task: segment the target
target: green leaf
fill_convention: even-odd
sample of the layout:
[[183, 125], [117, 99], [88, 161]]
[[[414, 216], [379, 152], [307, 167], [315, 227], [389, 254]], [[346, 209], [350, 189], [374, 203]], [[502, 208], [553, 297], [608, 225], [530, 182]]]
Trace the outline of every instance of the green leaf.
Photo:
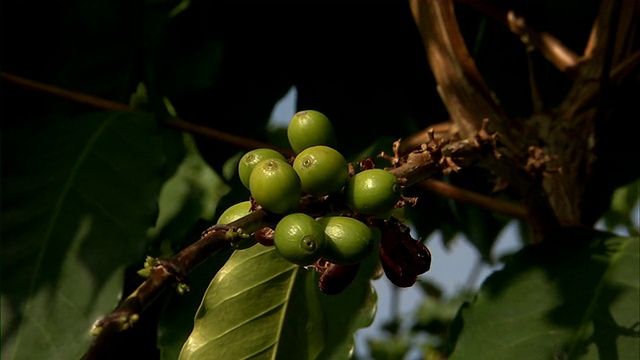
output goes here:
[[[186, 232], [200, 219], [208, 220], [213, 225], [216, 207], [220, 198], [228, 192], [230, 188], [223, 180], [202, 158], [191, 136], [183, 133], [183, 142], [186, 149], [186, 154], [176, 171], [163, 185], [159, 197], [159, 214], [156, 224], [149, 232], [149, 236], [153, 245], [162, 245], [163, 251], [160, 256], [172, 256], [174, 249], [196, 239], [185, 239]], [[209, 227], [205, 226], [200, 231]]]
[[[162, 360], [173, 360], [177, 359], [184, 343], [188, 339], [193, 327], [193, 319], [200, 305], [202, 299], [212, 279], [229, 258], [233, 251], [230, 249], [210, 258], [190, 272], [188, 280], [189, 292], [185, 294], [181, 295], [176, 292], [172, 292], [166, 302], [159, 320], [157, 335], [157, 346], [160, 351]], [[198, 228], [194, 227], [194, 232], [201, 232], [203, 227]]]
[[277, 351], [280, 334], [292, 293], [292, 289], [296, 280], [304, 270], [281, 258], [274, 249], [257, 245], [242, 251], [236, 251], [218, 274], [213, 279], [196, 315], [194, 328], [180, 355], [180, 359], [246, 358], [251, 357], [272, 357]]
[[539, 245], [529, 246], [513, 256], [504, 269], [495, 273], [488, 278], [473, 302], [462, 307], [452, 327], [455, 348], [450, 359], [541, 359], [564, 358], [638, 359], [640, 346], [639, 325], [640, 316], [639, 301], [639, 239], [610, 237], [606, 234], [568, 228], [556, 237]]
[[162, 181], [170, 167], [165, 154], [172, 150], [167, 141], [167, 133], [158, 129], [155, 120], [150, 116], [137, 113], [97, 113], [71, 118], [51, 118], [38, 122], [22, 122], [3, 134], [3, 150], [13, 156], [3, 163], [2, 250], [2, 359], [78, 359], [92, 341], [89, 332], [93, 323], [115, 307], [122, 289], [124, 269], [128, 264], [143, 260], [146, 230], [155, 222], [157, 211], [156, 197]]
[[348, 359], [353, 349], [353, 334], [359, 327], [370, 325], [375, 309], [375, 295], [370, 283], [373, 262], [362, 267], [355, 282], [342, 294], [331, 296], [323, 294], [317, 288], [318, 277], [315, 271], [294, 265], [282, 258], [273, 247], [256, 245], [248, 249], [236, 251], [212, 281], [195, 318], [194, 328], [180, 355], [180, 359], [243, 358], [278, 359]]

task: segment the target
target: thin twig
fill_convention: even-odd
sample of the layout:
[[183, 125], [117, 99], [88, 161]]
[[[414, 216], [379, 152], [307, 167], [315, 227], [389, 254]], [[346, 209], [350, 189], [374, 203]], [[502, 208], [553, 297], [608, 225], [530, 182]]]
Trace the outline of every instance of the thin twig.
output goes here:
[[581, 58], [556, 38], [547, 32], [536, 30], [527, 25], [524, 17], [517, 15], [512, 11], [506, 11], [507, 25], [512, 32], [520, 37], [521, 41], [527, 46], [531, 46], [541, 52], [550, 63], [554, 65], [557, 69], [573, 78], [577, 73], [577, 68], [580, 64]]
[[[579, 76], [563, 102], [559, 107], [561, 115], [572, 126], [579, 126], [585, 129], [591, 129], [591, 124], [583, 123], [579, 113], [586, 110], [589, 106], [599, 109], [600, 113], [604, 111], [602, 107], [603, 103], [595, 104], [595, 100], [605, 101], [606, 93], [614, 88], [622, 80], [638, 70], [640, 55], [638, 49], [633, 52], [619, 54], [620, 57], [613, 61], [613, 50], [617, 48], [616, 37], [618, 30], [617, 25], [622, 12], [619, 0], [602, 1], [596, 18], [593, 24], [588, 42], [584, 51], [584, 60], [580, 70]], [[596, 117], [587, 117], [587, 119], [596, 119]], [[637, 7], [633, 9], [625, 9], [638, 11]]]
[[202, 136], [229, 144], [238, 148], [248, 150], [260, 148], [269, 148], [277, 151], [283, 154], [286, 158], [296, 155], [291, 149], [279, 147], [268, 143], [228, 133], [215, 129], [194, 123], [178, 119], [174, 119], [164, 122], [164, 125], [175, 129]]
[[[598, 148], [599, 132], [602, 127], [602, 116], [611, 112], [611, 102], [607, 102], [606, 96], [611, 96], [620, 90], [624, 75], [637, 71], [637, 62], [632, 59], [637, 48], [627, 48], [616, 57], [616, 61], [608, 65], [611, 49], [619, 49], [618, 39], [637, 36], [637, 27], [619, 29], [617, 25], [621, 14], [620, 5], [635, 5], [630, 2], [624, 2], [620, 0], [603, 0], [593, 23], [590, 38], [576, 79], [560, 105], [556, 107], [550, 120], [538, 126], [539, 132], [537, 136], [545, 142], [543, 152], [556, 156], [554, 163], [562, 168], [562, 176], [549, 176], [542, 179], [545, 192], [554, 195], [547, 198], [562, 225], [583, 225], [584, 214], [589, 211], [582, 206], [591, 203], [584, 198], [591, 179], [597, 169], [595, 165], [599, 159]], [[620, 30], [625, 32], [620, 38], [613, 35]], [[572, 140], [567, 142], [568, 136]]]
[[457, 128], [454, 123], [449, 121], [432, 125], [425, 129], [403, 139], [398, 150], [400, 154], [406, 154], [413, 150], [420, 148], [421, 145], [431, 141], [432, 137], [437, 140], [442, 139], [455, 139], [457, 136]]
[[0, 72], [2, 80], [25, 88], [52, 95], [64, 99], [70, 100], [74, 102], [86, 105], [103, 110], [121, 112], [126, 112], [134, 110], [131, 106], [117, 102], [82, 93], [69, 90], [52, 85], [46, 84], [4, 72]]
[[428, 190], [460, 202], [469, 203], [493, 212], [504, 214], [519, 219], [527, 219], [527, 209], [522, 205], [498, 199], [458, 187], [439, 180], [432, 179], [428, 179], [419, 183], [420, 186]]
[[[582, 87], [576, 87], [575, 94], [571, 94], [567, 97], [572, 101], [564, 101], [561, 106], [567, 109], [562, 111], [568, 115], [563, 118], [571, 120], [579, 119], [574, 115], [585, 109], [597, 99], [600, 93], [600, 82], [584, 82]], [[616, 87], [623, 79], [628, 78], [631, 74], [639, 72], [640, 66], [640, 50], [630, 54], [612, 69], [608, 77], [609, 82], [608, 87]]]
[[542, 53], [557, 69], [571, 77], [575, 77], [577, 73], [577, 68], [581, 61], [581, 57], [567, 47], [559, 40], [549, 33], [532, 28], [526, 22], [524, 17], [516, 14], [512, 11], [496, 7], [494, 3], [486, 1], [464, 0], [458, 0], [471, 6], [480, 12], [489, 16], [495, 20], [509, 28], [513, 33], [519, 36], [526, 44], [534, 47]]
[[[44, 93], [57, 97], [93, 107], [102, 110], [120, 112], [126, 112], [135, 111], [136, 109], [129, 105], [78, 92], [39, 82], [4, 72], [0, 72], [2, 80], [25, 88]], [[173, 119], [161, 123], [168, 127], [183, 131], [191, 134], [204, 137], [231, 145], [241, 149], [249, 150], [257, 148], [270, 148], [280, 152], [287, 157], [292, 156], [293, 152], [291, 149], [281, 148], [268, 143], [236, 135], [194, 123], [179, 119]]]

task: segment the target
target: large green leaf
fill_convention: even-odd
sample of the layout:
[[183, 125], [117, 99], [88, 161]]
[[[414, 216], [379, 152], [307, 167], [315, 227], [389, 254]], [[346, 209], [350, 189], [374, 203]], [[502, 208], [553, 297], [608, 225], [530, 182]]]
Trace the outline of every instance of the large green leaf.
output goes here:
[[167, 136], [178, 135], [159, 130], [152, 116], [135, 113], [96, 113], [72, 118], [49, 118], [44, 121], [18, 123], [3, 134], [3, 153], [12, 155], [3, 160], [2, 245], [2, 357], [8, 359], [78, 359], [88, 346], [91, 339], [89, 333], [93, 322], [114, 308], [122, 290], [124, 269], [130, 263], [143, 260], [146, 230], [155, 223], [157, 212], [156, 200], [162, 181], [172, 166], [165, 153], [172, 150]]
[[370, 282], [374, 261], [362, 266], [355, 282], [342, 294], [331, 296], [322, 294], [317, 287], [317, 275], [315, 271], [294, 265], [282, 258], [273, 247], [256, 245], [248, 249], [235, 252], [211, 283], [196, 316], [193, 331], [183, 348], [179, 359], [245, 358], [270, 359], [347, 359], [353, 351], [353, 333], [358, 329], [371, 323], [375, 309], [375, 295]]
[[[193, 320], [203, 297], [211, 280], [224, 264], [232, 253], [231, 248], [208, 259], [200, 265], [190, 272], [188, 280], [189, 292], [181, 295], [176, 292], [172, 292], [165, 303], [159, 320], [157, 332], [157, 346], [160, 351], [160, 360], [177, 360], [183, 345], [188, 338], [193, 328]], [[194, 226], [194, 232], [198, 231]]]
[[488, 278], [473, 302], [462, 307], [452, 329], [457, 340], [451, 359], [542, 359], [563, 358], [638, 359], [640, 352], [639, 322], [640, 318], [639, 297], [639, 239], [610, 237], [605, 234], [571, 230], [541, 245], [531, 246], [516, 254], [505, 267]]

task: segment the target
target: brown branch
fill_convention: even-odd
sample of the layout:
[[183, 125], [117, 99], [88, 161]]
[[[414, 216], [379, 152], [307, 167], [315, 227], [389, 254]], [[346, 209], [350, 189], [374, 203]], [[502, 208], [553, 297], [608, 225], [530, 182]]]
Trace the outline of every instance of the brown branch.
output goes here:
[[[639, 6], [635, 3], [618, 0], [603, 0], [593, 25], [590, 37], [577, 78], [563, 101], [555, 110], [547, 128], [540, 127], [539, 138], [545, 141], [544, 151], [557, 157], [556, 164], [562, 168], [563, 175], [544, 178], [543, 183], [546, 192], [553, 195], [549, 199], [555, 212], [563, 225], [582, 225], [585, 200], [587, 185], [594, 174], [596, 161], [598, 160], [597, 147], [600, 131], [604, 126], [604, 120], [610, 114], [612, 102], [611, 98], [628, 75], [638, 70], [638, 49], [621, 44], [638, 34], [638, 26], [622, 29], [619, 25], [622, 18], [625, 24], [638, 20], [627, 19], [634, 14], [637, 19]], [[615, 49], [625, 49], [619, 52]], [[572, 140], [567, 142], [568, 136]]]
[[616, 47], [615, 41], [618, 21], [621, 11], [619, 0], [602, 0], [596, 19], [593, 24], [588, 42], [584, 52], [585, 61], [581, 67], [579, 77], [573, 86], [570, 92], [565, 99], [564, 104], [570, 104], [577, 101], [583, 104], [589, 103], [594, 94], [604, 95], [603, 90], [607, 89], [609, 83], [611, 68], [618, 64], [613, 62], [613, 54], [612, 50]]
[[2, 80], [22, 87], [54, 96], [103, 110], [121, 112], [125, 112], [134, 110], [131, 106], [124, 104], [82, 93], [69, 90], [55, 86], [38, 82], [30, 79], [25, 78], [4, 72], [0, 72]]
[[[559, 108], [559, 112], [567, 115], [560, 117], [569, 121], [575, 121], [582, 118], [574, 115], [586, 109], [596, 101], [600, 94], [600, 82], [594, 79], [587, 81], [586, 79], [582, 81], [582, 87], [575, 86], [572, 91], [568, 96], [569, 100], [565, 100]], [[621, 81], [638, 72], [640, 68], [640, 51], [636, 51], [630, 54], [616, 65], [609, 73], [607, 87], [610, 88], [617, 86]]]
[[617, 16], [620, 12], [620, 5], [619, 0], [602, 0], [597, 16], [592, 26], [588, 41], [585, 47], [583, 56], [588, 59], [596, 58], [596, 62], [601, 62], [606, 50], [610, 45], [609, 44], [612, 39], [612, 33], [617, 32], [617, 27], [612, 25], [617, 24]]
[[238, 148], [248, 150], [260, 148], [270, 148], [281, 153], [287, 158], [296, 155], [291, 149], [279, 147], [268, 143], [228, 133], [198, 124], [178, 119], [175, 119], [164, 122], [165, 126], [190, 133], [195, 134], [226, 143], [234, 146]]
[[494, 4], [489, 2], [479, 1], [461, 0], [461, 2], [469, 5], [482, 13], [486, 14], [506, 27], [513, 33], [517, 35], [525, 46], [527, 53], [527, 58], [529, 70], [532, 96], [532, 103], [534, 112], [541, 112], [544, 107], [539, 92], [537, 79], [534, 74], [531, 56], [531, 53], [535, 50], [539, 51], [545, 58], [559, 70], [574, 79], [577, 74], [577, 69], [582, 59], [574, 52], [552, 35], [546, 32], [535, 29], [528, 25], [524, 16], [516, 14], [513, 10], [499, 8]]
[[547, 32], [538, 30], [529, 26], [523, 16], [515, 14], [513, 11], [496, 7], [493, 3], [485, 1], [463, 0], [458, 1], [469, 5], [509, 28], [511, 32], [519, 36], [525, 45], [530, 46], [536, 49], [559, 70], [571, 77], [575, 77], [577, 73], [577, 67], [579, 66], [581, 59], [577, 54], [567, 47], [559, 40]]
[[[540, 241], [546, 234], [553, 233], [560, 225], [550, 204], [547, 196], [541, 185], [541, 178], [544, 174], [545, 166], [540, 168], [540, 175], [537, 171], [529, 172], [523, 167], [502, 156], [497, 150], [500, 146], [498, 134], [489, 135], [486, 129], [488, 120], [484, 120], [482, 128], [476, 135], [470, 138], [453, 142], [432, 139], [430, 143], [423, 144], [421, 148], [404, 155], [399, 154], [400, 146], [397, 141], [394, 145], [394, 156], [383, 156], [389, 159], [394, 166], [390, 171], [405, 182], [405, 186], [409, 186], [430, 178], [439, 173], [445, 173], [474, 165], [485, 167], [502, 177], [523, 199], [524, 207], [515, 209], [503, 204], [492, 204], [484, 206], [494, 206], [517, 217], [527, 219], [532, 228], [534, 242]], [[485, 198], [470, 197], [465, 200], [478, 204], [490, 202]]]
[[[144, 310], [165, 290], [186, 283], [185, 279], [194, 268], [210, 257], [233, 246], [242, 240], [242, 229], [255, 229], [276, 224], [279, 217], [259, 209], [244, 217], [226, 225], [217, 225], [204, 232], [201, 238], [169, 259], [153, 259], [145, 266], [150, 275], [143, 283], [109, 314], [96, 323], [92, 332], [96, 336], [84, 358], [90, 360], [93, 354], [99, 354], [102, 347], [107, 345], [115, 334], [126, 330], [135, 325]], [[433, 139], [420, 149], [401, 156], [397, 152], [400, 141], [394, 146], [397, 158], [396, 166], [388, 170], [402, 180], [406, 187], [420, 182], [444, 171], [451, 171], [459, 166], [469, 166], [495, 154], [495, 137], [486, 133], [484, 125], [480, 132], [472, 138], [453, 142]], [[499, 211], [520, 218], [526, 217], [526, 212], [520, 207], [457, 188], [439, 182], [427, 181], [424, 186], [460, 201], [468, 201], [494, 211]], [[346, 205], [339, 199], [302, 197], [298, 211], [320, 216]]]
[[[607, 94], [626, 76], [637, 70], [637, 57], [634, 39], [637, 33], [637, 21], [640, 7], [637, 3], [618, 0], [603, 1], [595, 23], [592, 37], [583, 57], [579, 57], [565, 49], [563, 45], [550, 35], [538, 32], [528, 26], [523, 19], [511, 14], [511, 29], [524, 36], [529, 45], [540, 47], [556, 65], [569, 72], [575, 71], [575, 83], [562, 104], [551, 112], [536, 113], [526, 123], [513, 121], [503, 116], [498, 103], [486, 89], [462, 41], [453, 12], [453, 1], [435, 0], [428, 1], [412, 0], [410, 4], [413, 16], [422, 36], [430, 66], [438, 84], [438, 89], [453, 122], [458, 127], [463, 138], [467, 138], [477, 126], [478, 115], [490, 118], [493, 130], [499, 133], [501, 142], [506, 145], [498, 150], [505, 158], [488, 157], [480, 163], [504, 179], [522, 195], [529, 214], [535, 237], [541, 237], [553, 231], [560, 225], [574, 225], [580, 222], [580, 205], [584, 184], [579, 182], [587, 176], [594, 158], [592, 142], [598, 138], [593, 130], [597, 120], [608, 113]], [[546, 176], [531, 182], [521, 168], [527, 157], [526, 147], [543, 143], [544, 153], [557, 156], [554, 163], [564, 171], [561, 175]], [[490, 9], [508, 24], [508, 13]], [[615, 42], [614, 56], [607, 55], [610, 44]], [[567, 134], [574, 140], [567, 146]], [[471, 2], [480, 5], [487, 2]], [[619, 33], [614, 38], [612, 32]]]
[[429, 126], [429, 127], [403, 139], [398, 150], [399, 154], [406, 154], [413, 150], [420, 148], [421, 145], [431, 141], [432, 137], [437, 140], [446, 138], [453, 139], [457, 138], [457, 127], [451, 122], [444, 122]]
[[[135, 111], [136, 109], [129, 105], [78, 92], [39, 82], [21, 77], [1, 71], [0, 75], [3, 81], [29, 89], [103, 110], [109, 111], [124, 112]], [[204, 137], [221, 142], [229, 144], [241, 149], [249, 150], [257, 148], [270, 148], [280, 152], [288, 158], [294, 154], [292, 150], [275, 146], [271, 144], [225, 132], [219, 130], [178, 119], [173, 119], [161, 123], [168, 127], [195, 135]]]
[[216, 227], [204, 234], [200, 239], [170, 258], [166, 259], [153, 259], [148, 278], [133, 292], [126, 298], [109, 314], [97, 322], [92, 330], [94, 337], [92, 343], [82, 358], [86, 360], [99, 358], [104, 348], [109, 346], [113, 337], [117, 334], [127, 330], [135, 325], [146, 308], [167, 289], [177, 286], [181, 289], [187, 289], [185, 281], [188, 274], [197, 266], [210, 257], [232, 247], [234, 243], [240, 241], [242, 237], [241, 229], [253, 227], [260, 223], [269, 224], [271, 216], [263, 210], [259, 209], [227, 225]]
[[453, 6], [453, 1], [447, 0], [411, 0], [410, 5], [413, 17], [421, 35], [429, 64], [436, 81], [440, 96], [453, 122], [460, 134], [460, 138], [470, 138], [480, 130], [483, 119], [487, 118], [491, 120], [490, 127], [492, 132], [500, 133], [505, 147], [501, 149], [505, 156], [519, 158], [525, 157], [525, 152], [520, 143], [516, 139], [520, 138], [519, 124], [507, 119], [497, 99], [485, 83], [469, 53], [459, 29]]
[[472, 204], [490, 211], [504, 214], [519, 219], [527, 219], [527, 210], [523, 205], [517, 204], [492, 197], [454, 186], [445, 182], [432, 179], [428, 179], [418, 184], [422, 187], [437, 194], [462, 202]]
[[447, 173], [479, 163], [486, 158], [501, 157], [497, 150], [497, 136], [489, 134], [486, 130], [489, 121], [485, 119], [478, 133], [467, 139], [452, 141], [448, 139], [436, 139], [433, 131], [428, 132], [430, 140], [422, 144], [420, 148], [405, 154], [401, 153], [402, 145], [402, 140], [395, 141], [393, 148], [393, 156], [383, 153], [379, 155], [388, 159], [394, 167], [388, 170], [402, 180], [405, 186], [410, 186], [439, 173]]
[[506, 12], [507, 25], [512, 32], [520, 37], [521, 41], [527, 46], [530, 46], [540, 51], [547, 60], [554, 65], [557, 69], [571, 77], [575, 77], [577, 67], [580, 65], [581, 59], [577, 54], [568, 48], [559, 40], [547, 32], [536, 30], [527, 25], [523, 16], [516, 15], [513, 11]]
[[635, 50], [634, 52], [630, 53], [615, 66], [612, 70], [610, 74], [609, 79], [612, 85], [616, 85], [625, 79], [631, 76], [635, 73], [637, 74], [640, 67], [640, 50]]
[[440, 95], [453, 121], [459, 128], [462, 138], [473, 136], [480, 128], [483, 118], [489, 118], [496, 121], [502, 112], [498, 103], [484, 82], [476, 67], [474, 62], [469, 53], [458, 27], [453, 8], [453, 2], [448, 0], [438, 0], [426, 1], [412, 0], [410, 4], [412, 13], [421, 35], [429, 64], [438, 85]]

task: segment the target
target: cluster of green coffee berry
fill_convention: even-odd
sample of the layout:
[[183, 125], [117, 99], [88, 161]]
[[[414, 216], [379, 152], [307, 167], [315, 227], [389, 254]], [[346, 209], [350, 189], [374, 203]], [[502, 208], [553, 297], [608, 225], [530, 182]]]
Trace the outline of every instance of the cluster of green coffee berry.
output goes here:
[[[244, 154], [239, 161], [238, 172], [241, 182], [250, 192], [252, 200], [236, 204], [225, 211], [218, 220], [218, 224], [225, 224], [247, 214], [257, 205], [267, 211], [281, 216], [275, 227], [272, 239], [277, 251], [286, 259], [298, 265], [312, 265], [321, 259], [332, 264], [347, 265], [359, 263], [372, 252], [376, 230], [356, 217], [385, 214], [395, 207], [401, 196], [401, 185], [394, 175], [382, 169], [371, 168], [355, 171], [336, 148], [336, 140], [333, 127], [327, 117], [318, 111], [309, 110], [296, 113], [288, 124], [287, 135], [290, 144], [297, 156], [287, 160], [280, 152], [265, 148], [254, 149]], [[349, 208], [347, 212], [329, 213], [315, 218], [299, 210], [303, 195], [321, 199], [331, 196], [338, 198]]]

